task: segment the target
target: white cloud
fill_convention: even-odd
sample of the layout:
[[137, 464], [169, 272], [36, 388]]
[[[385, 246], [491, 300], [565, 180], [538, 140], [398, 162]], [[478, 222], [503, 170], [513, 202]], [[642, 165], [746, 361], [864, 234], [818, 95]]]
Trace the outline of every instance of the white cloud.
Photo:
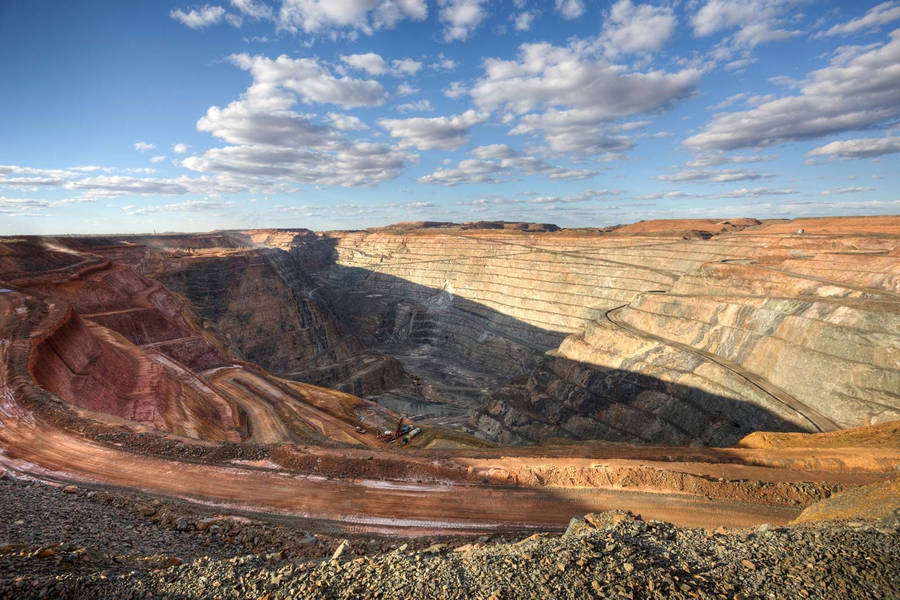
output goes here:
[[150, 162], [155, 164], [160, 163], [166, 160], [167, 156], [163, 155], [158, 155], [151, 158], [150, 157]]
[[415, 75], [423, 67], [422, 63], [410, 58], [406, 58], [402, 59], [396, 59], [392, 61], [392, 67], [395, 73], [409, 75]]
[[372, 75], [381, 75], [386, 73], [388, 69], [387, 63], [379, 54], [370, 52], [368, 53], [341, 56], [342, 61], [355, 68], [363, 70]]
[[148, 151], [156, 148], [156, 144], [148, 143], [143, 141], [139, 141], [134, 144], [134, 149], [140, 152]]
[[177, 143], [173, 145], [172, 150], [176, 154], [183, 154], [187, 153], [188, 149], [188, 145], [181, 143]]
[[102, 195], [148, 194], [165, 195], [181, 195], [190, 193], [197, 190], [195, 186], [198, 182], [189, 178], [171, 179], [162, 179], [140, 178], [116, 175], [118, 176], [99, 176], [82, 179], [65, 184], [65, 188], [70, 190], [88, 192], [98, 192]]
[[416, 75], [423, 67], [422, 63], [411, 58], [393, 59], [390, 64], [382, 57], [378, 54], [370, 52], [370, 53], [341, 56], [341, 60], [352, 67], [366, 71], [370, 75], [379, 75], [390, 74], [397, 77], [412, 76]]
[[10, 187], [27, 190], [35, 190], [40, 188], [57, 187], [65, 183], [65, 179], [50, 177], [5, 177], [0, 179], [0, 186]]
[[336, 129], [344, 131], [349, 130], [361, 130], [368, 129], [368, 126], [357, 117], [356, 116], [334, 113], [333, 112], [327, 114], [328, 119]]
[[[355, 80], [337, 80], [322, 72], [316, 61], [281, 57], [274, 61], [243, 56], [234, 62], [250, 69], [254, 77], [253, 83], [241, 97], [224, 108], [211, 107], [197, 123], [197, 128], [235, 145], [209, 150], [199, 156], [191, 156], [182, 161], [182, 165], [191, 170], [247, 179], [259, 185], [275, 181], [334, 186], [368, 186], [396, 177], [410, 158], [408, 154], [386, 145], [346, 139], [340, 131], [366, 127], [357, 117], [328, 112], [329, 126], [314, 122], [315, 115], [297, 113], [292, 109], [297, 99], [292, 92], [302, 90], [305, 96], [323, 100], [340, 91], [341, 85], [348, 84], [349, 93], [354, 93]], [[335, 89], [335, 80], [342, 83]]]
[[900, 19], [900, 2], [892, 0], [888, 2], [884, 2], [872, 8], [862, 17], [832, 27], [826, 31], [816, 35], [816, 37], [839, 35], [846, 35], [858, 32], [867, 29], [875, 28], [894, 21]]
[[449, 97], [453, 99], [457, 99], [467, 94], [468, 93], [468, 89], [464, 87], [462, 83], [458, 81], [453, 81], [445, 91], [444, 89], [444, 94]]
[[328, 127], [312, 122], [310, 116], [297, 113], [289, 109], [296, 100], [291, 94], [265, 85], [254, 84], [240, 99], [223, 108], [213, 106], [197, 121], [197, 129], [234, 144], [259, 144], [264, 145], [326, 147], [336, 142], [338, 135]]
[[845, 187], [843, 188], [827, 189], [820, 191], [821, 195], [839, 195], [864, 192], [873, 190], [873, 188], [867, 187]]
[[[541, 134], [553, 152], [571, 152], [600, 155], [604, 159], [615, 157], [634, 145], [628, 136], [615, 135], [619, 130], [611, 123], [615, 120], [664, 108], [692, 92], [699, 81], [700, 73], [693, 69], [685, 69], [677, 73], [654, 71], [640, 72], [594, 58], [581, 47], [558, 47], [545, 43], [521, 45], [517, 60], [488, 59], [484, 61], [485, 75], [477, 82], [470, 92], [476, 104], [485, 109], [505, 109], [504, 122], [512, 123], [518, 119], [511, 134]], [[541, 108], [546, 109], [541, 113], [531, 112]]]
[[225, 9], [220, 6], [205, 5], [198, 9], [192, 9], [186, 12], [181, 9], [171, 10], [169, 14], [170, 17], [193, 29], [201, 29], [211, 25], [220, 23], [223, 19], [226, 13]]
[[283, 54], [274, 60], [261, 56], [252, 56], [245, 54], [235, 54], [228, 58], [239, 68], [249, 71], [253, 77], [255, 86], [262, 88], [277, 86], [296, 92], [305, 102], [330, 103], [345, 107], [372, 106], [382, 104], [387, 96], [383, 87], [376, 81], [355, 79], [348, 77], [334, 77], [315, 58], [301, 58], [293, 59]]
[[43, 211], [51, 206], [50, 202], [46, 200], [27, 198], [9, 198], [0, 196], [0, 215], [11, 217], [17, 217], [40, 216], [44, 214]]
[[774, 155], [735, 155], [729, 156], [720, 152], [701, 154], [694, 159], [685, 163], [685, 166], [691, 168], [701, 168], [726, 164], [742, 164], [764, 162], [770, 161], [776, 158]]
[[444, 25], [444, 41], [465, 41], [471, 33], [487, 16], [485, 8], [486, 0], [437, 0], [441, 8], [439, 15], [441, 21]]
[[580, 203], [601, 200], [609, 200], [611, 196], [615, 196], [619, 194], [605, 189], [596, 189], [592, 190], [586, 190], [574, 195], [558, 196], [542, 196], [531, 199], [530, 202], [537, 204], [563, 204]]
[[571, 20], [582, 16], [585, 12], [585, 8], [583, 0], [555, 0], [555, 9], [564, 19]]
[[437, 61], [429, 65], [429, 67], [435, 70], [451, 71], [456, 69], [457, 65], [456, 61], [451, 58], [447, 57], [440, 53], [437, 58]]
[[496, 183], [522, 174], [529, 175], [542, 175], [552, 179], [584, 179], [595, 175], [597, 171], [569, 169], [549, 164], [535, 157], [524, 155], [504, 144], [494, 144], [473, 149], [471, 158], [460, 161], [456, 167], [439, 169], [428, 175], [419, 178], [417, 182], [452, 186], [461, 184], [484, 183]]
[[684, 141], [687, 146], [699, 149], [731, 149], [766, 146], [779, 143], [803, 140], [876, 126], [900, 117], [900, 29], [891, 34], [891, 40], [880, 47], [855, 57], [846, 65], [834, 65], [812, 72], [802, 87], [799, 95], [786, 97], [762, 103], [754, 109], [742, 112], [717, 114], [706, 129]]
[[657, 176], [657, 179], [664, 181], [677, 182], [694, 182], [701, 181], [717, 183], [747, 180], [755, 180], [768, 178], [772, 175], [765, 175], [755, 171], [747, 170], [729, 169], [714, 171], [699, 169], [693, 169], [679, 172], [672, 175], [663, 175]]
[[226, 202], [206, 200], [189, 200], [181, 203], [173, 203], [159, 206], [137, 207], [130, 205], [123, 206], [122, 210], [131, 215], [143, 215], [160, 213], [181, 212], [217, 211], [227, 209], [235, 205], [231, 202]]
[[413, 102], [401, 104], [396, 107], [397, 111], [402, 113], [411, 112], [429, 112], [434, 110], [429, 100], [424, 99]]
[[707, 107], [710, 110], [715, 111], [724, 109], [733, 104], [743, 100], [747, 97], [747, 93], [741, 92], [730, 96], [715, 105]]
[[614, 127], [609, 126], [608, 119], [603, 111], [591, 108], [581, 109], [560, 110], [552, 109], [540, 114], [529, 114], [522, 117], [510, 133], [514, 135], [540, 133], [551, 150], [555, 152], [571, 152], [606, 159], [613, 158], [635, 146], [633, 140], [627, 136], [611, 134]]
[[[29, 187], [44, 186], [82, 192], [82, 196], [65, 200], [55, 200], [50, 203], [56, 205], [91, 201], [100, 197], [116, 197], [126, 195], [167, 195], [200, 194], [211, 195], [255, 190], [263, 192], [287, 191], [286, 187], [249, 179], [235, 179], [232, 175], [223, 174], [213, 178], [209, 177], [192, 178], [184, 176], [172, 179], [137, 177], [151, 175], [156, 171], [151, 168], [116, 169], [105, 167], [76, 167], [66, 170], [43, 169], [3, 164], [0, 168], [0, 175], [22, 175], [26, 177], [0, 178], [0, 186], [9, 183], [28, 183]], [[86, 173], [99, 172], [116, 174], [85, 177]]]
[[855, 159], [875, 157], [900, 152], [900, 137], [885, 137], [883, 138], [865, 138], [837, 141], [815, 148], [806, 155], [810, 157], [821, 156], [829, 156], [841, 159]]
[[699, 81], [700, 73], [694, 69], [685, 69], [677, 73], [668, 73], [660, 71], [636, 72], [602, 61], [591, 60], [572, 48], [557, 47], [546, 43], [520, 45], [518, 60], [488, 59], [484, 61], [485, 74], [470, 92], [477, 105], [487, 108], [504, 107], [518, 113], [525, 113], [541, 106], [569, 106], [593, 109], [598, 117], [613, 119], [651, 111], [663, 107], [691, 92]]
[[758, 197], [776, 195], [794, 195], [798, 193], [798, 190], [788, 189], [758, 188], [749, 189], [745, 188], [741, 188], [730, 192], [714, 195], [718, 198], [731, 198], [754, 197]]
[[517, 31], [529, 31], [537, 14], [533, 11], [526, 11], [519, 14], [514, 17], [514, 26]]
[[353, 187], [374, 185], [398, 176], [410, 156], [384, 145], [365, 142], [345, 142], [333, 149], [322, 150], [300, 146], [288, 147], [261, 145], [242, 145], [211, 149], [201, 156], [185, 159], [182, 164], [191, 170], [230, 174], [244, 178], [255, 177], [265, 180], [273, 179], [315, 185]]
[[734, 46], [751, 48], [765, 42], [774, 41], [797, 35], [802, 32], [783, 29], [785, 14], [804, 0], [707, 0], [699, 10], [691, 17], [695, 36], [706, 36], [725, 30], [738, 29], [730, 41]]
[[400, 139], [401, 147], [415, 147], [421, 150], [431, 150], [436, 149], [453, 150], [465, 145], [468, 141], [469, 130], [473, 125], [485, 121], [489, 116], [485, 113], [469, 110], [462, 114], [443, 117], [427, 118], [420, 117], [405, 119], [382, 119], [378, 121], [379, 125], [389, 131], [392, 137]]
[[426, 0], [283, 0], [277, 19], [278, 28], [295, 33], [302, 30], [307, 33], [315, 33], [330, 29], [348, 29], [370, 34], [376, 30], [393, 28], [399, 21], [408, 19], [422, 22], [428, 15]]
[[640, 4], [636, 6], [629, 0], [619, 0], [611, 8], [605, 20], [603, 29], [598, 40], [608, 55], [613, 56], [625, 53], [656, 52], [664, 46], [676, 28], [676, 19], [672, 8], [664, 5], [656, 6], [649, 4]]
[[254, 0], [231, 0], [231, 4], [243, 15], [257, 20], [264, 19], [270, 20], [274, 18], [273, 10], [270, 6], [263, 2], [258, 2]]

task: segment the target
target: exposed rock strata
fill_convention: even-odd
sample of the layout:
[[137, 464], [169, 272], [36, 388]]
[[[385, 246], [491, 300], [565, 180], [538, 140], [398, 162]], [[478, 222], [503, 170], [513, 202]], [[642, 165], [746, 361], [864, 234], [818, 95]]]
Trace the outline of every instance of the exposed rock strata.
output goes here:
[[[638, 235], [622, 235], [628, 228], [605, 235], [566, 235], [444, 230], [329, 234], [336, 246], [336, 264], [326, 273], [330, 284], [353, 294], [336, 312], [369, 334], [368, 343], [387, 344], [400, 340], [431, 360], [458, 364], [483, 376], [488, 388], [502, 386], [490, 399], [479, 395], [473, 424], [479, 433], [506, 442], [565, 437], [687, 443], [730, 444], [756, 429], [820, 431], [900, 418], [900, 354], [900, 305], [896, 218], [891, 231], [882, 219], [873, 223], [877, 233], [860, 233], [824, 237], [768, 233], [766, 227], [740, 230], [751, 222], [715, 223], [713, 239], [693, 242], [646, 225]], [[446, 386], [464, 388], [469, 372]], [[410, 372], [417, 372], [417, 363], [401, 357]]]

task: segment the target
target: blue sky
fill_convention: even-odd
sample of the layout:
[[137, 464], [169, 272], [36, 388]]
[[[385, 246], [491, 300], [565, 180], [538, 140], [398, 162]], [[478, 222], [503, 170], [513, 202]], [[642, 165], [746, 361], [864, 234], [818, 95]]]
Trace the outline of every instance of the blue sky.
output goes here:
[[788, 0], [545, 0], [228, 0], [199, 3], [4, 0], [0, 8], [0, 234], [179, 231], [258, 227], [359, 228], [409, 220], [528, 220], [570, 226], [598, 226], [654, 218], [697, 217], [788, 217], [845, 214], [900, 214], [900, 0], [879, 3]]

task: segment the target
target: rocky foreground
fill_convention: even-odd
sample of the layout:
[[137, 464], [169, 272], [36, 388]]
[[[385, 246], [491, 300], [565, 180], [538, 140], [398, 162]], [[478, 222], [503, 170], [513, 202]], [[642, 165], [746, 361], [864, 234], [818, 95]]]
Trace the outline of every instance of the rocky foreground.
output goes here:
[[498, 537], [401, 539], [361, 536], [342, 538], [303, 531], [296, 520], [282, 523], [200, 511], [196, 506], [127, 494], [94, 491], [7, 479], [0, 480], [0, 598], [266, 598], [604, 598], [868, 598], [900, 598], [900, 514], [877, 520], [731, 530], [686, 529], [622, 512], [595, 513], [573, 521], [563, 536], [538, 534], [519, 540]]

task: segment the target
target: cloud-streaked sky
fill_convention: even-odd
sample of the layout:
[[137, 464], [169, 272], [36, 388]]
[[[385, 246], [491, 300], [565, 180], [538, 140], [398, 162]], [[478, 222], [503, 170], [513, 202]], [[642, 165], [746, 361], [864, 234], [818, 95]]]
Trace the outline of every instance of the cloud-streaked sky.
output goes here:
[[900, 213], [900, 0], [861, 2], [798, 0], [506, 0], [228, 0], [196, 3], [11, 0], [0, 7], [0, 234], [179, 231], [256, 227], [359, 228], [406, 220], [528, 220], [570, 226], [607, 225], [651, 218], [756, 216], [761, 217]]

